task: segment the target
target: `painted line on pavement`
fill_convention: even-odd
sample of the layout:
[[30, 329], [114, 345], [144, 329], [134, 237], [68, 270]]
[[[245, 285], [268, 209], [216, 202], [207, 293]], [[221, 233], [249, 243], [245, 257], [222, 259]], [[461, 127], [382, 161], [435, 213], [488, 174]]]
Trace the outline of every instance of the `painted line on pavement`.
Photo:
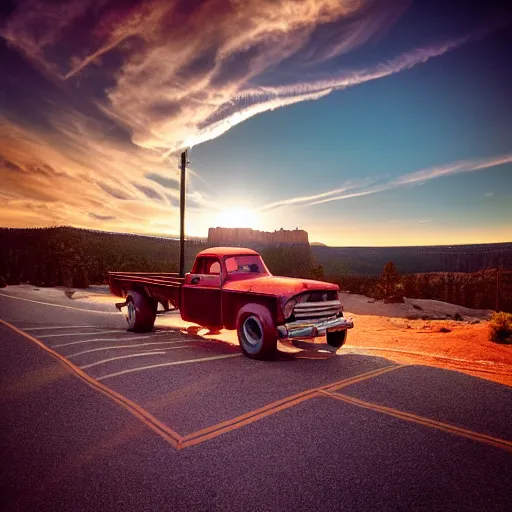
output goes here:
[[234, 357], [238, 357], [242, 355], [240, 352], [235, 354], [229, 354], [225, 355], [202, 358], [158, 364], [136, 368], [129, 369], [105, 375], [97, 378], [98, 381], [102, 381], [111, 378], [127, 374], [129, 373], [138, 372], [151, 369], [163, 367], [197, 363], [230, 358]]
[[118, 329], [114, 330], [108, 330], [92, 332], [76, 333], [65, 333], [53, 334], [45, 335], [47, 334], [39, 335], [42, 339], [44, 339], [58, 337], [82, 336], [96, 335], [103, 334], [114, 333], [118, 333], [121, 331]]
[[344, 387], [363, 381], [406, 366], [407, 365], [393, 365], [373, 370], [361, 374], [319, 387], [309, 389], [294, 395], [289, 396], [238, 416], [220, 423], [183, 436], [178, 448], [181, 449], [196, 445], [219, 436], [223, 434], [237, 429], [291, 407], [305, 401], [319, 396], [320, 391], [334, 388], [338, 389]]
[[95, 313], [111, 315], [119, 315], [119, 312], [113, 312], [94, 310], [79, 308], [51, 303], [43, 302], [9, 295], [4, 293], [0, 293], [0, 296], [8, 297], [8, 298], [25, 301], [38, 304], [68, 309], [73, 310], [90, 313]]
[[82, 325], [78, 326], [55, 326], [41, 327], [37, 327], [23, 328], [24, 332], [29, 332], [39, 330], [51, 330], [64, 329], [85, 328], [91, 328], [100, 329], [100, 328], [96, 326], [86, 325]]
[[[98, 348], [87, 350], [72, 354], [67, 354], [65, 355], [68, 359], [89, 353], [107, 350], [112, 350], [128, 348], [136, 348], [144, 346], [157, 345], [165, 345], [179, 343], [188, 343], [188, 341], [179, 342], [175, 341], [170, 341], [168, 342], [154, 342], [138, 344], [126, 345], [120, 345], [105, 347]], [[172, 350], [180, 348], [192, 348], [190, 347], [173, 347], [175, 348], [164, 349], [167, 350]]]
[[132, 354], [109, 358], [101, 360], [79, 367], [81, 370], [90, 368], [106, 363], [113, 361], [137, 357], [153, 355], [164, 354], [167, 352], [156, 349], [155, 350], [144, 352]]
[[59, 348], [67, 346], [82, 344], [91, 342], [106, 341], [124, 341], [131, 340], [146, 339], [154, 337], [157, 333], [143, 336], [124, 337], [118, 338], [95, 338], [91, 339], [72, 342], [56, 345], [52, 345], [52, 348]]
[[64, 357], [47, 346], [41, 341], [29, 334], [9, 323], [0, 319], [0, 323], [38, 346], [60, 362], [66, 368], [92, 388], [108, 397], [146, 425], [176, 449], [182, 438], [179, 434], [157, 419], [139, 405], [90, 376]]
[[[234, 430], [311, 398], [325, 394], [328, 390], [341, 388], [365, 379], [369, 379], [408, 365], [394, 365], [371, 371], [340, 381], [294, 395], [273, 403], [217, 425], [195, 432], [183, 437], [153, 416], [140, 406], [126, 397], [108, 387], [98, 380], [90, 376], [63, 356], [47, 346], [41, 341], [29, 334], [9, 323], [0, 319], [0, 323], [32, 342], [55, 358], [66, 368], [92, 388], [108, 397], [146, 425], [172, 446], [179, 450], [196, 445], [230, 431]], [[241, 353], [170, 363], [126, 371], [110, 375], [118, 375], [155, 367], [169, 366], [241, 356]], [[342, 396], [341, 394], [329, 393], [329, 396]], [[104, 380], [109, 376], [103, 376]]]
[[499, 448], [512, 453], [512, 441], [507, 440], [469, 430], [464, 428], [407, 412], [369, 402], [339, 393], [334, 393], [327, 391], [320, 391], [321, 395], [339, 400], [360, 407], [376, 411], [391, 416], [407, 421], [415, 423], [479, 442]]
[[[346, 383], [346, 381], [342, 381], [328, 385], [324, 386], [318, 389], [325, 391], [332, 391], [340, 389], [346, 387], [347, 385], [351, 385], [367, 379], [367, 374], [363, 374], [350, 378], [349, 384]], [[409, 365], [403, 364], [395, 364], [374, 371], [375, 373], [371, 374], [371, 377], [376, 377], [395, 370], [408, 366]]]

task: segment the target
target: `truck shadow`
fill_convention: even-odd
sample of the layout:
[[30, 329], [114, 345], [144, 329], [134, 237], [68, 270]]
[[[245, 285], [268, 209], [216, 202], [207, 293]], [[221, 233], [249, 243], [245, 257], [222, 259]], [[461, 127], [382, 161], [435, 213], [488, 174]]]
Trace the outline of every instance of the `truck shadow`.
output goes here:
[[[293, 343], [278, 341], [278, 349], [274, 355], [266, 360], [269, 362], [289, 362], [306, 359], [313, 360], [329, 360], [338, 356], [335, 349], [324, 343], [313, 343], [298, 340], [294, 340]], [[238, 342], [234, 336], [230, 339], [226, 339], [226, 332], [194, 325], [180, 328], [167, 326], [159, 326], [157, 330], [175, 334], [180, 334], [186, 337], [187, 341], [200, 343], [205, 347], [213, 350], [216, 345], [221, 353], [230, 352], [235, 353], [241, 350]], [[223, 336], [224, 338], [219, 338], [216, 336]]]

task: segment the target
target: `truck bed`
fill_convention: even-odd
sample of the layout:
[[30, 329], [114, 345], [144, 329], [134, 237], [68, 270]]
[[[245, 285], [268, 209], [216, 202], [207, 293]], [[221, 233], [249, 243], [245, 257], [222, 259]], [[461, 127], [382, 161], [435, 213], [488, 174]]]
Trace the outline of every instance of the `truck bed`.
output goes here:
[[154, 273], [132, 272], [109, 272], [109, 285], [111, 293], [120, 297], [125, 297], [130, 290], [137, 291], [144, 291], [145, 294], [163, 303], [169, 302], [174, 308], [179, 308], [181, 296], [181, 286], [184, 282], [184, 278], [180, 277], [178, 273]]

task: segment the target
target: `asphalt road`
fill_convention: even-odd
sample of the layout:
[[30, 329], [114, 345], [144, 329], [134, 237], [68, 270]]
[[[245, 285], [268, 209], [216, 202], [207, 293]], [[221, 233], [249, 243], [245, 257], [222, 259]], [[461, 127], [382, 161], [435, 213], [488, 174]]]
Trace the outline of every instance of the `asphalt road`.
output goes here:
[[301, 357], [283, 353], [270, 362], [251, 361], [242, 356], [237, 345], [212, 341], [168, 327], [159, 317], [153, 334], [126, 333], [124, 319], [107, 305], [78, 305], [68, 298], [51, 305], [0, 296], [0, 450], [2, 510], [58, 511], [63, 510], [172, 510], [269, 510], [509, 510], [512, 496], [512, 389], [459, 373], [422, 366], [399, 366], [385, 359], [349, 354]]

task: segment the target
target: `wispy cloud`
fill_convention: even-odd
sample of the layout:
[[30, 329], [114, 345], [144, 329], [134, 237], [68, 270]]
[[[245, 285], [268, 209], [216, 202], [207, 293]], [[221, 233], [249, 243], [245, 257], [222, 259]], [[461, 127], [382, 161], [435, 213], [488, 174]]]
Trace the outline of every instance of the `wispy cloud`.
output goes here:
[[[383, 181], [376, 178], [367, 180], [367, 183], [371, 186], [354, 183], [346, 186], [340, 189], [324, 192], [310, 196], [301, 196], [287, 199], [262, 206], [259, 210], [267, 210], [282, 207], [298, 205], [305, 206], [310, 206], [360, 197], [387, 191], [408, 185], [413, 185], [423, 183], [436, 178], [463, 173], [473, 172], [506, 164], [512, 162], [512, 153], [500, 156], [484, 159], [459, 161], [454, 163], [441, 166], [435, 166], [406, 174], [399, 177], [380, 184], [374, 184]], [[420, 223], [429, 221], [417, 221]]]
[[386, 62], [377, 64], [373, 67], [346, 71], [333, 78], [316, 81], [300, 82], [289, 85], [269, 86], [247, 91], [244, 93], [256, 97], [283, 97], [290, 95], [312, 93], [325, 90], [339, 90], [408, 70], [433, 58], [441, 56], [463, 45], [470, 39], [470, 35], [426, 47], [418, 48], [400, 55]]
[[408, 174], [393, 181], [392, 184], [396, 186], [424, 182], [439, 177], [462, 173], [472, 172], [509, 163], [512, 163], [512, 153], [501, 156], [488, 159], [486, 159], [460, 161], [456, 163], [433, 167]]
[[369, 185], [373, 180], [366, 179], [366, 180], [355, 181], [347, 182], [343, 187], [313, 195], [296, 197], [282, 200], [264, 205], [257, 210], [264, 211], [289, 206], [307, 204], [315, 204], [320, 201], [331, 196], [335, 196], [339, 197], [340, 194]]
[[[192, 146], [219, 136], [232, 127], [260, 113], [300, 102], [318, 99], [337, 89], [396, 73], [444, 53], [466, 41], [458, 40], [404, 54], [396, 59], [369, 69], [349, 71], [334, 79], [268, 87], [254, 87], [261, 75], [285, 62], [296, 61], [295, 77], [303, 76], [303, 65], [312, 66], [355, 49], [389, 28], [406, 10], [410, 0], [272, 0], [233, 2], [222, 0], [198, 1], [187, 7], [178, 0], [148, 0], [122, 5], [107, 1], [98, 5], [90, 0], [71, 0], [57, 6], [38, 0], [23, 0], [0, 32], [5, 39], [54, 78], [73, 83], [105, 75], [104, 96], [95, 98], [101, 111], [131, 131], [135, 144], [168, 154], [183, 147]], [[115, 68], [105, 62], [108, 55], [109, 61], [119, 63]]]
[[[2, 199], [0, 209], [0, 222], [10, 225], [46, 225], [71, 224], [75, 226], [154, 233], [175, 233], [178, 220], [178, 212], [175, 206], [178, 195], [177, 186], [170, 188], [177, 172], [169, 170], [169, 161], [161, 162], [158, 156], [134, 146], [105, 138], [104, 131], [100, 131], [97, 138], [82, 125], [83, 120], [78, 114], [72, 123], [70, 119], [54, 123], [55, 132], [49, 134], [42, 131], [23, 129], [4, 118], [0, 117], [0, 172], [2, 187]], [[210, 199], [203, 194], [191, 190], [188, 203], [193, 207], [206, 208]], [[150, 176], [168, 176], [165, 186], [146, 177], [146, 173]], [[59, 143], [54, 143], [57, 132]], [[82, 136], [86, 129], [87, 137]]]

